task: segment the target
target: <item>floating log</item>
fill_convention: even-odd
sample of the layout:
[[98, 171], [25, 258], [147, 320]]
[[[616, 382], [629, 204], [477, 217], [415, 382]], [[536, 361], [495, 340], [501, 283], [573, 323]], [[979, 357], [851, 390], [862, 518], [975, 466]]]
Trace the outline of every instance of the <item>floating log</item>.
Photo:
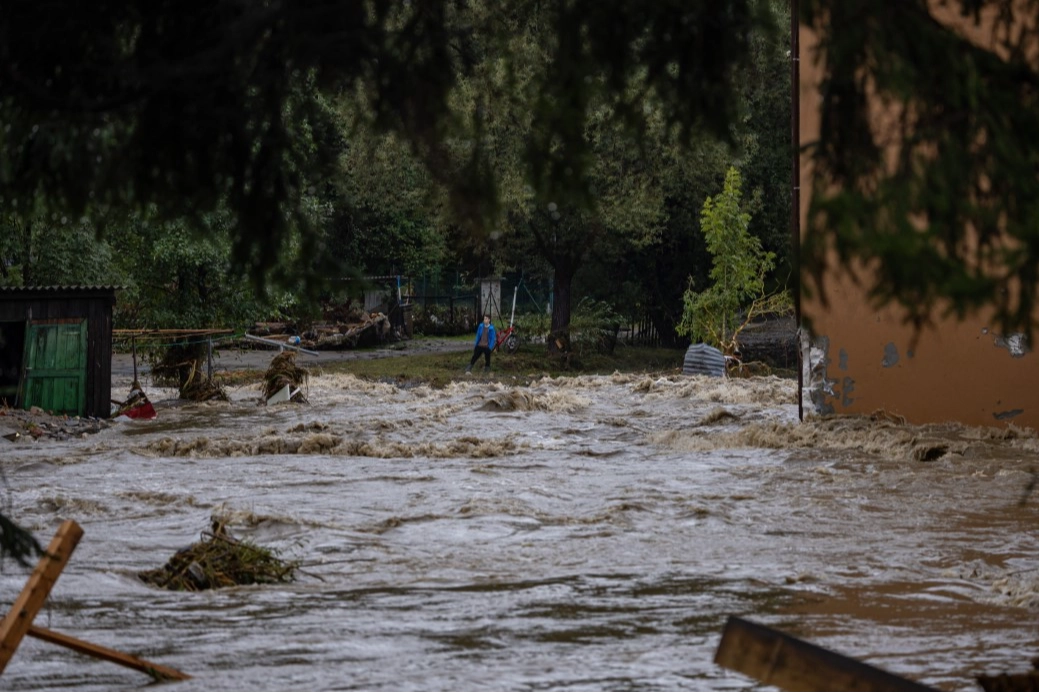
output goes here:
[[758, 624], [730, 616], [724, 630], [714, 661], [721, 666], [740, 672], [765, 684], [792, 691], [815, 690], [848, 691], [929, 691], [936, 690]]
[[1021, 673], [1002, 673], [993, 675], [984, 674], [976, 676], [976, 680], [984, 691], [1039, 691], [1039, 657], [1035, 657], [1031, 660], [1032, 670]]

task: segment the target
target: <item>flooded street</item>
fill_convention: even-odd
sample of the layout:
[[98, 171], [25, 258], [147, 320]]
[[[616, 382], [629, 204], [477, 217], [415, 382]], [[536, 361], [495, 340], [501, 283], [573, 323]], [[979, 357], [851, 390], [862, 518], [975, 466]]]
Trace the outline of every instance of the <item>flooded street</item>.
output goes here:
[[[438, 389], [369, 383], [341, 375], [312, 378], [308, 405], [258, 406], [258, 388], [231, 390], [232, 403], [162, 407], [155, 421], [121, 423], [71, 442], [1, 442], [9, 511], [46, 545], [63, 518], [76, 520], [86, 531], [37, 624], [179, 669], [194, 679], [154, 685], [142, 674], [26, 638], [3, 675], [7, 690], [636, 690], [745, 690], [758, 684], [712, 663], [726, 616], [742, 615], [902, 675], [947, 690], [978, 690], [975, 674], [1025, 670], [1039, 650], [1039, 497], [1020, 503], [1039, 466], [1039, 440], [1029, 432], [947, 426], [914, 427], [878, 418], [798, 419], [796, 381], [772, 378], [725, 381], [701, 377], [589, 376], [516, 387], [477, 378]], [[136, 573], [159, 567], [208, 528], [212, 516], [226, 517], [232, 532], [304, 564], [296, 583], [194, 593], [165, 592], [140, 582]], [[0, 579], [10, 604], [27, 575], [8, 560]]]

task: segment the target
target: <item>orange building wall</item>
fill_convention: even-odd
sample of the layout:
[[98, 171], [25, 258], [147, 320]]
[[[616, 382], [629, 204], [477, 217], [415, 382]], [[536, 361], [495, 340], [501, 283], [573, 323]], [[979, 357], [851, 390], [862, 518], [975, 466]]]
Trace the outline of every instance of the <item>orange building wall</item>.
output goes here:
[[[902, 322], [902, 312], [897, 308], [873, 309], [868, 304], [864, 289], [851, 283], [847, 271], [831, 267], [824, 276], [828, 302], [824, 307], [817, 298], [801, 297], [801, 316], [811, 322], [813, 350], [802, 349], [806, 375], [802, 392], [803, 413], [870, 414], [878, 410], [905, 417], [911, 423], [954, 421], [970, 425], [1004, 426], [1011, 424], [1039, 429], [1039, 356], [1022, 351], [1018, 338], [1005, 339], [990, 328], [985, 314], [962, 321], [941, 321], [917, 334]], [[799, 35], [799, 133], [802, 150], [800, 165], [800, 228], [805, 230], [814, 175], [803, 149], [817, 139], [819, 131], [819, 84], [821, 72], [815, 60], [815, 34], [802, 26]], [[807, 373], [811, 368], [816, 373], [811, 379]]]

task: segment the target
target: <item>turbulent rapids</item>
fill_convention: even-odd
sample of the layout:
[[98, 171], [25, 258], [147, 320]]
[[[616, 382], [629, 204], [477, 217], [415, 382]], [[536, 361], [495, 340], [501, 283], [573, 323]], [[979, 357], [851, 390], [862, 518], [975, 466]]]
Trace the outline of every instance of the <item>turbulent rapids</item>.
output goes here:
[[[81, 523], [86, 533], [42, 616], [57, 630], [176, 667], [195, 677], [177, 689], [745, 689], [754, 683], [711, 662], [726, 616], [749, 616], [902, 675], [945, 689], [972, 688], [977, 673], [1024, 670], [1039, 648], [1034, 612], [1039, 602], [1038, 499], [1030, 495], [1039, 471], [1039, 440], [1030, 430], [907, 425], [887, 416], [798, 419], [796, 382], [773, 377], [731, 380], [617, 375], [542, 379], [523, 386], [476, 379], [436, 388], [373, 383], [342, 375], [311, 377], [305, 403], [262, 407], [257, 387], [228, 391], [231, 401], [184, 405], [150, 389], [158, 419], [121, 423], [72, 440], [1, 441], [10, 512], [44, 542], [65, 517]], [[136, 577], [193, 542], [217, 513], [236, 535], [272, 548], [302, 566], [292, 584], [244, 586], [200, 593], [171, 593], [146, 585]], [[9, 689], [132, 689], [146, 686], [140, 675], [26, 640], [4, 674]], [[11, 600], [26, 578], [11, 566], [0, 578]]]

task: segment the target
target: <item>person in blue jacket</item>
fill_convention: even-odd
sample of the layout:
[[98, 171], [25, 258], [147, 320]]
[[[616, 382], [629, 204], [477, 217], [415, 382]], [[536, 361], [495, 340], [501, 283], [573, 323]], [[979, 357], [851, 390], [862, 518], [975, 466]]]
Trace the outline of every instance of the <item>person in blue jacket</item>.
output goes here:
[[491, 321], [491, 315], [485, 314], [482, 322], [478, 327], [476, 331], [474, 351], [470, 364], [466, 367], [466, 373], [471, 373], [472, 368], [482, 354], [485, 359], [484, 372], [488, 371], [490, 367], [491, 357], [491, 353], [496, 345], [496, 338], [495, 329]]

